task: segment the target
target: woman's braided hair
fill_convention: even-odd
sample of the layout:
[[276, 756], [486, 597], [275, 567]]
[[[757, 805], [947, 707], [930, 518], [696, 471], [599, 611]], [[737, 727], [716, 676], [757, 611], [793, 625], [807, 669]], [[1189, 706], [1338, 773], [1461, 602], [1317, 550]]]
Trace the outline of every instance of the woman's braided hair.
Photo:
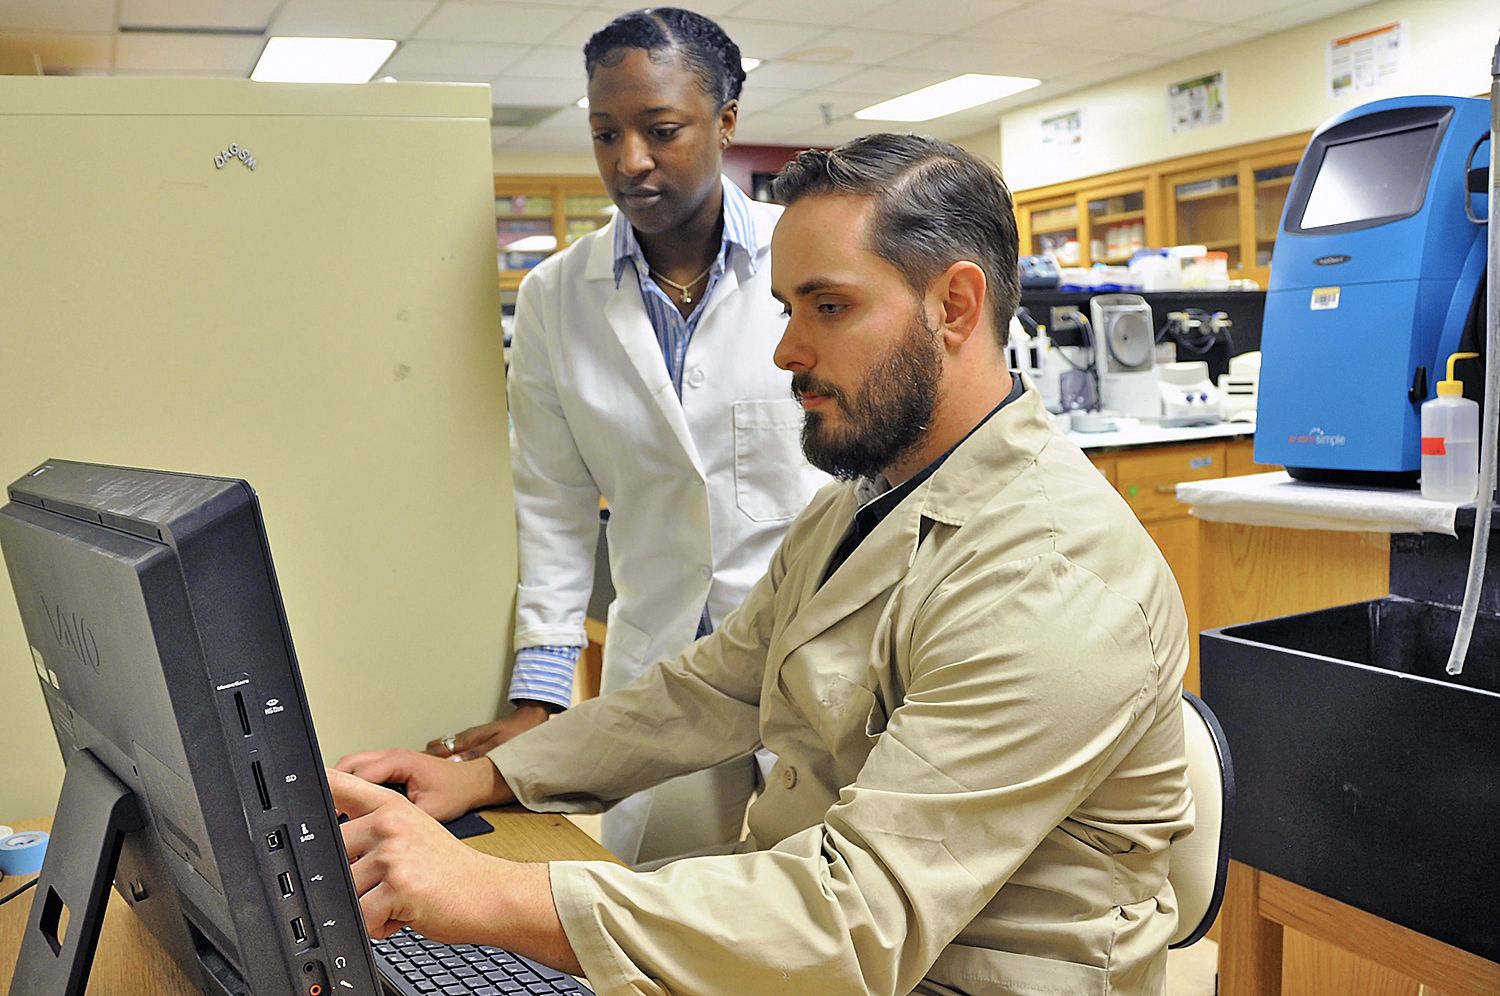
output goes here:
[[718, 24], [704, 16], [681, 8], [662, 7], [642, 9], [621, 15], [594, 34], [584, 46], [585, 69], [590, 80], [599, 65], [614, 66], [623, 56], [626, 49], [642, 49], [656, 62], [670, 53], [678, 54], [696, 75], [705, 93], [714, 99], [718, 109], [739, 97], [745, 76], [739, 49]]

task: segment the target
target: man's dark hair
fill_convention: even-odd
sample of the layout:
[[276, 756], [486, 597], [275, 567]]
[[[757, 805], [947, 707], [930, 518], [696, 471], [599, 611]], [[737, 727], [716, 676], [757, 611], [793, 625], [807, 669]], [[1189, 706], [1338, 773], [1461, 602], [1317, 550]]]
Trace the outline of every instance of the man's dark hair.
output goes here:
[[922, 136], [881, 133], [858, 138], [832, 150], [801, 151], [778, 175], [772, 186], [774, 198], [784, 206], [813, 195], [846, 194], [871, 197], [876, 202], [867, 233], [871, 249], [898, 269], [916, 294], [923, 294], [932, 280], [955, 262], [967, 259], [983, 270], [999, 343], [1005, 345], [1010, 321], [1020, 299], [1017, 232], [1011, 196], [997, 170], [953, 144]]
[[643, 49], [654, 62], [674, 52], [683, 59], [698, 78], [705, 93], [714, 99], [718, 108], [739, 97], [744, 79], [740, 50], [717, 23], [698, 13], [674, 7], [658, 7], [633, 11], [621, 15], [594, 34], [584, 46], [585, 69], [590, 80], [599, 65], [613, 66], [628, 49]]

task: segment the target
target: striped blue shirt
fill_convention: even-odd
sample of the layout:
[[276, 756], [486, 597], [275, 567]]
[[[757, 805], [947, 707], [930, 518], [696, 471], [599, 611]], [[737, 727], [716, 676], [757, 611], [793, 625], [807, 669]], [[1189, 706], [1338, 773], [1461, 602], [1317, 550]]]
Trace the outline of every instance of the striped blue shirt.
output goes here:
[[[723, 181], [723, 232], [720, 249], [709, 271], [708, 282], [689, 315], [684, 317], [673, 300], [655, 283], [632, 226], [619, 217], [615, 223], [613, 249], [615, 286], [619, 287], [627, 271], [633, 269], [648, 316], [677, 396], [681, 398], [687, 348], [708, 303], [728, 266], [731, 252], [740, 252], [753, 274], [756, 267], [756, 235], [750, 199], [731, 181]], [[574, 674], [581, 646], [536, 646], [517, 649], [510, 689], [511, 701], [538, 701], [560, 710], [571, 705]], [[712, 631], [712, 625], [705, 605], [696, 636], [701, 637]]]
[[710, 269], [707, 284], [688, 316], [684, 319], [677, 305], [651, 277], [649, 267], [632, 226], [627, 224], [616, 224], [613, 247], [615, 285], [619, 287], [627, 270], [634, 269], [645, 307], [677, 395], [681, 398], [683, 373], [688, 345], [707, 304], [724, 273], [731, 249], [737, 247], [747, 258], [752, 274], [756, 264], [755, 233], [750, 199], [731, 182], [723, 183], [723, 235], [719, 251]]

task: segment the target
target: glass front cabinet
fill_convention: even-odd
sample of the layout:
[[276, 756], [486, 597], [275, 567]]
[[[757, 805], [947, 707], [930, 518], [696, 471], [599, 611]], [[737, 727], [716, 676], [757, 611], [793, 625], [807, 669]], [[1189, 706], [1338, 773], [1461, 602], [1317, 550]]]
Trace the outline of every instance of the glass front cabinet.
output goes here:
[[1273, 247], [1291, 180], [1310, 135], [1303, 133], [1014, 193], [1021, 254], [1052, 253], [1061, 266], [1090, 266], [1096, 263], [1125, 264], [1137, 249], [1175, 245], [1202, 245], [1210, 252], [1224, 252], [1230, 279], [1251, 279], [1264, 289], [1268, 284]]

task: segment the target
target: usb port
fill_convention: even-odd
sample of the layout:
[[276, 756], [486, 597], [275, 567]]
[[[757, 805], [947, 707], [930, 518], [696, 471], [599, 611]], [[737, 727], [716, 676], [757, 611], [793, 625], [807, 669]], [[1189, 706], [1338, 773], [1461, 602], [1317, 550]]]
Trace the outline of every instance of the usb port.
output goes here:
[[248, 737], [252, 735], [247, 709], [242, 692], [234, 692], [234, 699], [238, 717], [243, 736]]
[[251, 765], [253, 778], [260, 802], [263, 810], [270, 810], [272, 806], [260, 761], [253, 761]]
[[307, 935], [303, 919], [301, 916], [293, 918], [290, 922], [291, 932], [294, 939], [298, 944], [305, 944], [307, 940]]
[[294, 893], [293, 880], [290, 872], [282, 872], [278, 877], [278, 881], [281, 891], [282, 898], [290, 898]]
[[270, 832], [266, 836], [266, 841], [269, 851], [276, 851], [284, 848], [284, 838], [282, 829], [279, 828]]

